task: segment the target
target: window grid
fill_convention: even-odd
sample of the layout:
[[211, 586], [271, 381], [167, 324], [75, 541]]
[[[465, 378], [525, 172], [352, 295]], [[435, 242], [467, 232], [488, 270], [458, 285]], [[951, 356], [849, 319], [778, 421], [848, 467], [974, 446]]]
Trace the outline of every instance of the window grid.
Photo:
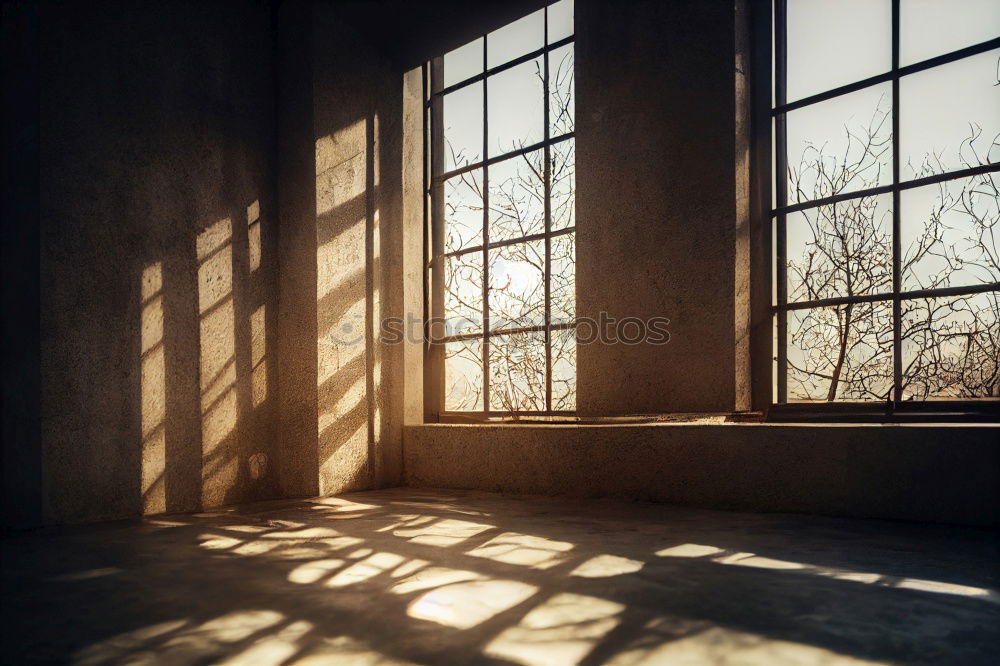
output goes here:
[[[776, 404], [787, 403], [788, 360], [787, 355], [787, 316], [790, 311], [836, 305], [873, 302], [892, 302], [893, 382], [885, 401], [891, 406], [903, 402], [902, 383], [901, 305], [904, 300], [926, 297], [968, 295], [1000, 290], [1000, 281], [976, 285], [905, 291], [901, 291], [901, 215], [900, 196], [904, 190], [987, 173], [1000, 172], [1000, 163], [994, 162], [905, 181], [900, 178], [899, 85], [903, 77], [999, 48], [1000, 37], [903, 67], [899, 66], [900, 40], [900, 0], [892, 0], [891, 11], [892, 40], [891, 69], [887, 72], [787, 103], [786, 95], [787, 73], [787, 0], [774, 0], [774, 95], [770, 114], [773, 120], [775, 153], [773, 163], [775, 183], [775, 200], [769, 216], [773, 219], [775, 280], [774, 303], [771, 308], [776, 330]], [[892, 180], [889, 184], [788, 205], [787, 113], [890, 81], [892, 86]], [[789, 214], [850, 200], [857, 200], [881, 194], [891, 194], [893, 199], [892, 222], [892, 292], [828, 298], [788, 303], [787, 284], [787, 250], [786, 221]]]
[[[424, 217], [428, 233], [425, 238], [425, 312], [434, 320], [442, 315], [443, 267], [445, 259], [476, 253], [482, 254], [482, 332], [437, 336], [431, 325], [424, 329], [429, 351], [425, 356], [429, 372], [425, 373], [425, 404], [425, 415], [434, 418], [443, 414], [499, 416], [510, 412], [491, 409], [489, 346], [491, 337], [543, 332], [545, 353], [545, 410], [517, 410], [517, 414], [527, 416], [573, 415], [574, 411], [552, 410], [552, 331], [576, 329], [575, 322], [553, 323], [551, 315], [551, 242], [555, 238], [575, 233], [575, 224], [552, 231], [551, 188], [551, 147], [576, 138], [574, 131], [551, 137], [550, 112], [550, 52], [575, 42], [575, 34], [549, 43], [549, 7], [545, 6], [543, 16], [543, 47], [491, 68], [488, 67], [488, 34], [482, 35], [483, 72], [442, 88], [443, 55], [436, 57], [429, 66], [424, 65], [425, 134], [427, 138], [424, 167], [425, 198]], [[489, 250], [537, 240], [544, 240], [544, 325], [491, 329], [489, 299]], [[543, 58], [543, 141], [489, 157], [488, 81], [491, 77], [539, 57]], [[544, 232], [491, 242], [489, 234], [489, 171], [492, 166], [542, 149], [543, 153]], [[441, 117], [442, 101], [446, 95], [478, 83], [483, 86], [482, 108], [483, 124], [482, 159], [445, 172], [439, 168], [443, 130]], [[441, 238], [445, 222], [441, 213], [444, 183], [449, 179], [482, 168], [483, 219], [481, 244], [444, 253]], [[445, 357], [443, 351], [445, 343], [482, 339], [482, 410], [448, 412], [444, 405]]]

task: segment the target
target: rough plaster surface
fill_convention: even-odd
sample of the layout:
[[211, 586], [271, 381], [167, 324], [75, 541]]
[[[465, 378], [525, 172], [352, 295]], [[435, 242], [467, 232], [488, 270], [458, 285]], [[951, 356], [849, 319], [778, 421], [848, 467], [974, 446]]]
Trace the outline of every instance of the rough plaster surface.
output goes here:
[[620, 426], [423, 425], [405, 428], [405, 478], [407, 485], [560, 495], [628, 497], [707, 507], [761, 511], [782, 511], [984, 525], [1000, 525], [1000, 426], [928, 426], [852, 425], [822, 426], [736, 424], [724, 425], [668, 424]]
[[597, 319], [603, 311], [616, 318], [669, 317], [671, 338], [669, 345], [581, 345], [578, 350], [578, 408], [581, 414], [611, 415], [681, 411], [721, 411], [734, 409], [734, 306], [735, 198], [734, 3], [687, 0], [675, 2], [606, 2], [582, 0], [576, 3], [577, 261], [577, 309], [579, 316]]
[[[389, 69], [370, 46], [339, 21], [334, 7], [317, 4], [302, 18], [287, 10], [288, 26], [282, 27], [282, 71], [289, 72], [291, 99], [281, 110], [281, 136], [282, 154], [281, 310], [289, 319], [282, 323], [282, 405], [282, 448], [286, 453], [284, 491], [288, 494], [328, 493], [396, 484], [401, 476], [402, 382], [391, 380], [402, 375], [402, 347], [382, 345], [378, 337], [381, 318], [402, 313], [401, 155], [402, 145], [402, 76]], [[311, 37], [305, 49], [295, 43], [304, 26]], [[293, 73], [297, 63], [305, 64], [308, 77]]]
[[170, 4], [44, 4], [41, 15], [41, 241], [41, 347], [44, 519], [48, 522], [81, 521], [196, 508], [274, 496], [273, 412], [276, 212], [273, 191], [273, 106], [269, 12], [252, 2]]
[[442, 664], [716, 664], [774, 666], [789, 664], [995, 664], [1000, 634], [996, 535], [982, 530], [799, 516], [728, 513], [603, 500], [574, 501], [508, 497], [471, 492], [400, 489], [305, 501], [269, 503], [220, 512], [52, 531], [6, 539], [3, 587], [10, 612], [0, 627], [6, 660], [49, 663]]

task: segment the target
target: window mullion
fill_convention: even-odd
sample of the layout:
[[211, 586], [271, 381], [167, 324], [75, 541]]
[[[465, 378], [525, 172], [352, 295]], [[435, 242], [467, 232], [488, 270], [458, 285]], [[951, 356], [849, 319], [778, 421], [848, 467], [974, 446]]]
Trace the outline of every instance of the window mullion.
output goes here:
[[[489, 165], [485, 163], [489, 153], [488, 106], [488, 77], [484, 76], [482, 81], [483, 91], [482, 104], [483, 126], [483, 217], [482, 238], [483, 242], [482, 257], [483, 264], [482, 305], [483, 338], [482, 347], [483, 391], [484, 412], [490, 414], [490, 367], [489, 360], [490, 350], [489, 346], [490, 340], [489, 285], [490, 281], [489, 264], [489, 213], [490, 209], [489, 190]], [[487, 72], [487, 47], [488, 35], [483, 36], [483, 71]]]
[[[549, 69], [550, 63], [549, 51], [546, 47], [543, 56], [543, 110], [544, 168], [544, 248], [545, 252], [544, 277], [544, 323], [545, 367], [545, 410], [552, 410], [552, 357], [551, 324], [551, 204], [550, 196], [551, 180], [550, 111], [550, 73]], [[544, 11], [544, 29], [545, 45], [548, 45], [548, 7]]]
[[[445, 407], [445, 346], [434, 341], [434, 333], [431, 329], [432, 322], [443, 321], [445, 300], [444, 265], [442, 258], [444, 251], [444, 183], [433, 178], [443, 171], [444, 138], [443, 121], [443, 97], [436, 97], [429, 110], [430, 160], [430, 202], [428, 254], [431, 259], [430, 276], [431, 292], [428, 296], [429, 317], [425, 323], [426, 348], [425, 355], [428, 370], [425, 374], [425, 420], [436, 421]], [[444, 72], [443, 57], [437, 57], [432, 60], [429, 74], [431, 94], [442, 85]]]
[[893, 234], [892, 243], [893, 259], [892, 280], [893, 302], [893, 387], [887, 399], [898, 403], [902, 401], [901, 317], [901, 255], [900, 166], [900, 119], [900, 86], [899, 63], [900, 39], [900, 0], [892, 0], [892, 138], [893, 158], [892, 162], [893, 180], [892, 196], [893, 200]]
[[[787, 316], [781, 309], [787, 302], [786, 215], [782, 212], [775, 216], [776, 296], [779, 313], [777, 317], [777, 403], [787, 402]], [[787, 46], [786, 0], [775, 0], [775, 107], [782, 107], [786, 102]], [[775, 134], [775, 185], [776, 203], [775, 208], [780, 209], [787, 206], [787, 139], [786, 126], [787, 114], [782, 113], [774, 118]]]

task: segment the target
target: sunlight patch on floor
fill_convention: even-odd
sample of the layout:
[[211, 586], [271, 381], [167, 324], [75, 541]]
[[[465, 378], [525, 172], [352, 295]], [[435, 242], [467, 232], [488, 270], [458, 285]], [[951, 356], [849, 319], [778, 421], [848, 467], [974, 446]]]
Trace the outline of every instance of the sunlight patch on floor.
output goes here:
[[510, 580], [483, 580], [447, 585], [433, 590], [418, 598], [409, 605], [407, 612], [410, 617], [425, 620], [460, 629], [467, 629], [475, 626], [502, 612], [519, 604], [535, 594], [537, 587], [526, 583]]
[[624, 605], [595, 597], [564, 592], [555, 596], [526, 614], [518, 625], [507, 629], [487, 645], [485, 652], [488, 656], [496, 657], [531, 666], [572, 666], [580, 662], [600, 640], [618, 625], [620, 620], [615, 617], [625, 609]]
[[532, 567], [538, 569], [548, 569], [566, 560], [565, 553], [575, 546], [571, 543], [513, 532], [507, 532], [466, 553], [471, 556], [487, 558], [499, 562]]

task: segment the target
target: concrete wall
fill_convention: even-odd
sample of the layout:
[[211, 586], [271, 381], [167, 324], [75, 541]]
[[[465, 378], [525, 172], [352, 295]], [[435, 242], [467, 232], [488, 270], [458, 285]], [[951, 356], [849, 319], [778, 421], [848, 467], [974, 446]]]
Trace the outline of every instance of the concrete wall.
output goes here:
[[3, 296], [2, 339], [0, 346], [3, 370], [2, 402], [0, 416], [3, 433], [0, 486], [0, 525], [19, 527], [37, 524], [41, 518], [41, 448], [39, 424], [39, 404], [40, 390], [38, 337], [39, 333], [39, 157], [38, 114], [39, 92], [39, 21], [37, 5], [4, 3], [0, 19], [3, 81], [2, 128], [3, 158], [0, 218], [3, 222], [0, 288]]
[[235, 1], [218, 3], [51, 3], [42, 5], [40, 24], [40, 142], [41, 426], [45, 522], [73, 522], [188, 509], [276, 496], [274, 426], [276, 283], [272, 39], [270, 11], [261, 3]]
[[279, 117], [281, 217], [281, 405], [280, 412], [281, 484], [284, 495], [321, 494], [398, 484], [401, 477], [402, 346], [379, 343], [379, 322], [384, 317], [402, 314], [402, 74], [393, 70], [357, 32], [340, 21], [336, 5], [291, 3], [279, 13], [282, 98]]
[[736, 214], [735, 145], [735, 3], [696, 0], [616, 2], [576, 0], [577, 261], [577, 309], [579, 316], [598, 320], [603, 311], [616, 319], [668, 317], [671, 337], [668, 345], [589, 344], [578, 347], [578, 410], [583, 415], [611, 415], [681, 411], [722, 411], [735, 409], [734, 283]]
[[811, 513], [994, 526], [1000, 524], [1000, 426], [703, 424], [605, 425], [591, 426], [506, 424], [497, 426], [451, 425], [412, 426], [405, 429], [405, 482], [411, 486], [472, 489], [506, 492], [580, 496], [615, 496], [725, 509]]

